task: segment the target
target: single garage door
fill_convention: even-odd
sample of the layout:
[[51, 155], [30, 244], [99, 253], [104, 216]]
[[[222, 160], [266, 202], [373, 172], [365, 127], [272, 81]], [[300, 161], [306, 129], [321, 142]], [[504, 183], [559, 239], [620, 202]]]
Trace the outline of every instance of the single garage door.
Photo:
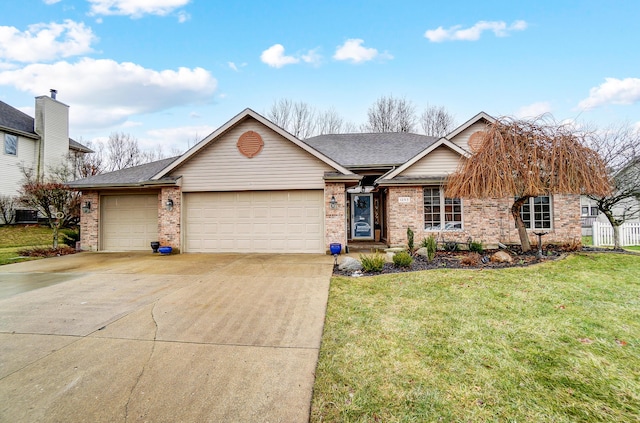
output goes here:
[[304, 190], [302, 191], [264, 191], [242, 192], [184, 193], [184, 209], [186, 216], [185, 249], [189, 252], [254, 252], [271, 253], [278, 252], [301, 253], [324, 253], [324, 211], [322, 190]]
[[158, 194], [146, 194], [144, 195], [109, 195], [101, 197], [101, 219], [102, 225], [101, 238], [102, 250], [123, 251], [149, 250], [151, 241], [157, 241], [158, 235]]

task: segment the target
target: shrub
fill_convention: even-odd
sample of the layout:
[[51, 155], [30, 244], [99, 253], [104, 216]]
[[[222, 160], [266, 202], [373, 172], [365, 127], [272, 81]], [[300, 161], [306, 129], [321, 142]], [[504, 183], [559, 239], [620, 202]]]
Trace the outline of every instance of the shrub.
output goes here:
[[16, 213], [15, 209], [17, 204], [16, 198], [11, 196], [4, 195], [0, 195], [0, 224], [10, 224], [15, 221]]
[[73, 254], [77, 251], [73, 248], [66, 246], [62, 246], [58, 248], [43, 247], [45, 248], [37, 247], [31, 248], [17, 251], [19, 255], [27, 257], [52, 257]]
[[385, 262], [385, 258], [382, 254], [377, 253], [369, 255], [360, 254], [360, 260], [362, 264], [362, 267], [365, 272], [379, 272], [383, 269]]
[[413, 259], [409, 253], [404, 251], [403, 251], [396, 253], [393, 257], [393, 262], [395, 266], [400, 267], [406, 268], [410, 267], [413, 261]]
[[414, 233], [410, 227], [407, 228], [408, 248], [410, 253], [413, 253], [414, 249]]
[[482, 242], [476, 241], [471, 241], [469, 244], [469, 251], [478, 253], [482, 253], [484, 251], [483, 247]]
[[76, 244], [76, 242], [80, 240], [80, 235], [78, 230], [70, 229], [63, 229], [59, 232], [62, 234], [62, 242], [66, 245], [70, 247], [75, 248]]
[[432, 234], [428, 238], [424, 238], [421, 244], [421, 246], [427, 249], [427, 259], [428, 261], [432, 261], [434, 259], [437, 248], [437, 244], [436, 239]]

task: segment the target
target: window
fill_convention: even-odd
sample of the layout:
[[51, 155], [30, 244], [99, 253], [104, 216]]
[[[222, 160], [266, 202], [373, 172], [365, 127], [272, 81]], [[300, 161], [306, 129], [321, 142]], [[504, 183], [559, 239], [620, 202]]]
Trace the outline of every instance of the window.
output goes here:
[[17, 155], [17, 151], [18, 137], [14, 135], [9, 134], [5, 134], [4, 145], [4, 150], [5, 154], [12, 155]]
[[591, 209], [591, 216], [597, 216], [599, 215], [599, 211], [597, 206], [592, 206]]
[[425, 230], [458, 230], [462, 229], [462, 201], [458, 198], [444, 198], [444, 192], [439, 188], [434, 188], [426, 187], [423, 192], [424, 198], [424, 214]]
[[550, 196], [539, 196], [537, 197], [529, 198], [528, 202], [522, 205], [521, 216], [526, 228], [533, 229], [551, 229], [552, 216], [551, 215], [551, 200]]
[[584, 216], [589, 216], [589, 206], [582, 206], [581, 209], [581, 215]]

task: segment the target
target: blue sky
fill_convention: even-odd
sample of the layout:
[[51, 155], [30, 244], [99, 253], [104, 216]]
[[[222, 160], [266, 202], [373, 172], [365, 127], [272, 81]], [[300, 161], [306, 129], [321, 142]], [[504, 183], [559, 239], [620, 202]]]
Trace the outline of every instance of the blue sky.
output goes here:
[[481, 110], [495, 116], [512, 115], [523, 117], [549, 112], [558, 120], [571, 120], [603, 126], [626, 121], [640, 126], [640, 3], [636, 1], [443, 1], [313, 1], [227, 2], [200, 0], [26, 0], [0, 2], [0, 99], [33, 115], [33, 97], [58, 89], [58, 99], [70, 106], [70, 136], [86, 141], [103, 139], [116, 130], [135, 135], [145, 148], [182, 149], [212, 131], [248, 106], [264, 114], [273, 102], [282, 98], [305, 102], [322, 111], [333, 107], [345, 120], [358, 124], [365, 122], [367, 109], [379, 96], [390, 95], [411, 100], [419, 113], [428, 105], [444, 106], [461, 124]]

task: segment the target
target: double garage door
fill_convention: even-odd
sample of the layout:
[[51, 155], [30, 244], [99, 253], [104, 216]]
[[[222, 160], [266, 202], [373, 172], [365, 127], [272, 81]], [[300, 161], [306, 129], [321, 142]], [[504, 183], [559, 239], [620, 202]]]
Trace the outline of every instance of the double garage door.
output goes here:
[[322, 190], [301, 190], [295, 191], [210, 192], [204, 193], [185, 193], [183, 207], [185, 228], [184, 247], [185, 252], [253, 252], [272, 253], [277, 252], [300, 253], [324, 253], [324, 207]]

